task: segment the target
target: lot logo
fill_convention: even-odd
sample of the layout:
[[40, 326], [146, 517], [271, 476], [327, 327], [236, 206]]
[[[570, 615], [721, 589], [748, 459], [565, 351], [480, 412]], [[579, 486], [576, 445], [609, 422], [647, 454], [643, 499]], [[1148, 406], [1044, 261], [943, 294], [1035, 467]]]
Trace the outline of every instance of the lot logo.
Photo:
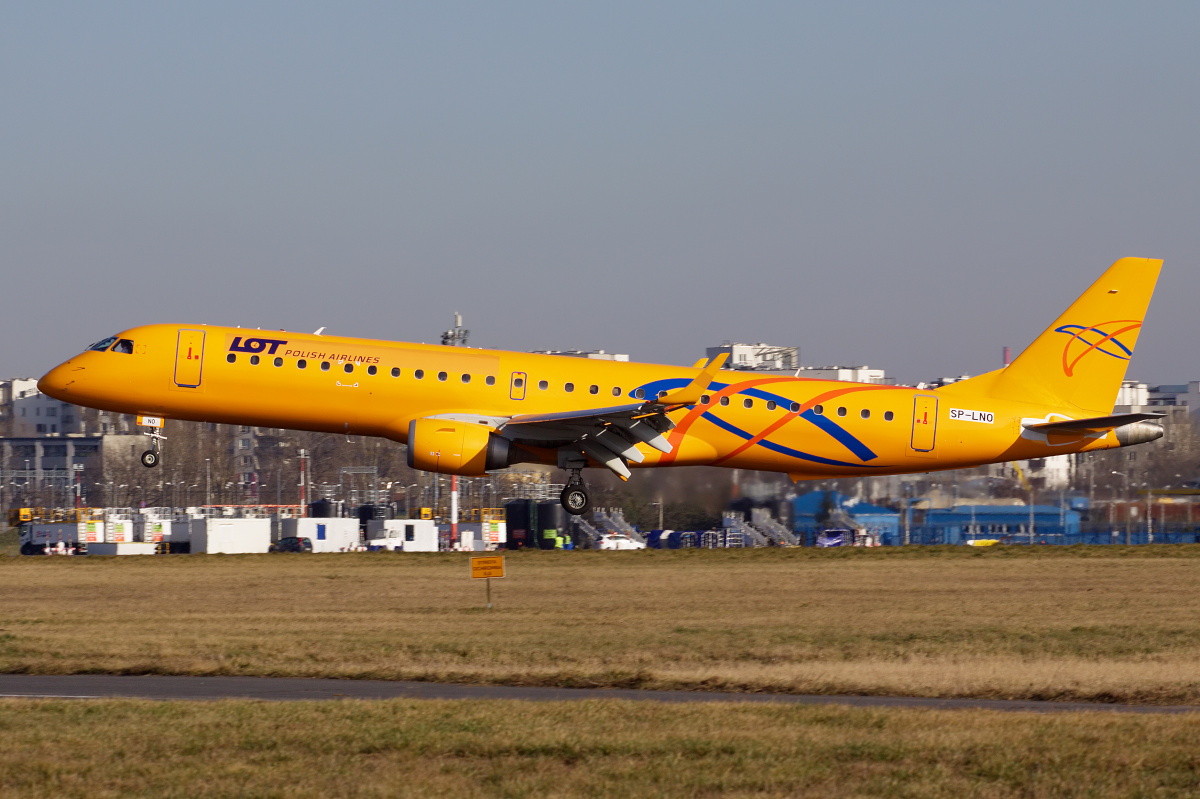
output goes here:
[[1070, 336], [1063, 350], [1063, 366], [1064, 374], [1069, 377], [1073, 376], [1075, 367], [1081, 359], [1093, 352], [1098, 352], [1111, 357], [1129, 361], [1134, 350], [1120, 341], [1118, 336], [1142, 327], [1142, 322], [1137, 320], [1116, 320], [1089, 327], [1072, 324], [1060, 326], [1055, 331]]
[[229, 349], [232, 352], [241, 352], [258, 354], [266, 352], [266, 354], [274, 355], [278, 347], [287, 343], [287, 340], [280, 340], [260, 338], [248, 338], [243, 342], [241, 336], [234, 338]]

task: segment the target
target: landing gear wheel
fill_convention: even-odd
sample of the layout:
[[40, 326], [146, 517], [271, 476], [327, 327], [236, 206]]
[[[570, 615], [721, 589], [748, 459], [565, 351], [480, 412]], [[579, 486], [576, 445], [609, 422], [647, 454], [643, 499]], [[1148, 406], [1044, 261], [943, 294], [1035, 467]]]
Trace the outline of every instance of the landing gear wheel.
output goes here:
[[153, 450], [148, 450], [143, 452], [140, 459], [144, 467], [151, 468], [157, 466], [159, 461], [159, 456], [157, 452]]
[[561, 504], [568, 513], [575, 516], [583, 515], [590, 507], [590, 497], [585, 486], [581, 484], [574, 484], [565, 486], [560, 497]]

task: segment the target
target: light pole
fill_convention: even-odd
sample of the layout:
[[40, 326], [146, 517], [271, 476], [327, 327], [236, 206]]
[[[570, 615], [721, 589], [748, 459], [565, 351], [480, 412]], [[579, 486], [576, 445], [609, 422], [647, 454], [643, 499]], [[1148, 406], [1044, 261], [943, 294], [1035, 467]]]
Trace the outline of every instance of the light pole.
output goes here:
[[206, 506], [211, 505], [211, 459], [206, 458], [206, 497], [205, 502]]
[[1129, 477], [1127, 473], [1114, 470], [1110, 473], [1123, 477], [1124, 481], [1125, 513], [1125, 543], [1127, 546], [1131, 544], [1130, 516], [1128, 504], [1129, 496]]
[[1153, 530], [1152, 507], [1151, 503], [1152, 499], [1152, 492], [1148, 481], [1142, 484], [1146, 494], [1147, 543], [1153, 544]]

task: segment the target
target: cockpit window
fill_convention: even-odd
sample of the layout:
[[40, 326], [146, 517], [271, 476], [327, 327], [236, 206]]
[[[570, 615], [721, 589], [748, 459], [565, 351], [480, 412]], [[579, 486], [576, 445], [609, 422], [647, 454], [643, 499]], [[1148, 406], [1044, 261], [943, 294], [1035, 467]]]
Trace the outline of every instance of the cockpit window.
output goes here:
[[120, 339], [113, 347], [111, 351], [116, 353], [133, 354], [134, 348], [134, 341], [127, 339]]
[[92, 351], [105, 351], [117, 340], [115, 336], [110, 336], [88, 347], [87, 350]]

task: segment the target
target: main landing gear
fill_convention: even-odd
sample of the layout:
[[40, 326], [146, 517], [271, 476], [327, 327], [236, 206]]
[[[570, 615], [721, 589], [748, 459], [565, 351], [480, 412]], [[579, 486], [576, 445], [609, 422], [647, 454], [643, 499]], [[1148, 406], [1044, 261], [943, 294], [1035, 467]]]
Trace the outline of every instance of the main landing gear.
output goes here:
[[560, 501], [565, 510], [572, 515], [578, 516], [584, 514], [590, 507], [590, 495], [581, 477], [580, 469], [571, 469], [569, 479], [560, 496]]

